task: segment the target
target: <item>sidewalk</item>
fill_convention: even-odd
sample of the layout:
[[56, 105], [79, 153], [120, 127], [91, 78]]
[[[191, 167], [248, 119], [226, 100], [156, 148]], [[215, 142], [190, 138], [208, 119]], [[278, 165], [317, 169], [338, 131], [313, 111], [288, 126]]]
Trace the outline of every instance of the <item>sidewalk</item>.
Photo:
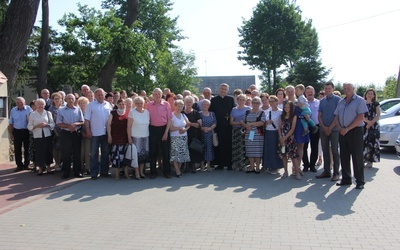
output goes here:
[[[257, 175], [231, 171], [217, 171], [193, 174], [187, 174], [182, 178], [167, 179], [160, 177], [154, 180], [115, 180], [108, 178], [100, 178], [96, 181], [87, 180], [81, 181], [69, 180], [66, 188], [58, 177], [46, 176], [58, 182], [54, 184], [47, 183], [44, 188], [45, 194], [24, 193], [37, 198], [35, 200], [9, 210], [0, 214], [0, 245], [2, 249], [269, 249], [400, 249], [400, 201], [398, 193], [400, 186], [400, 160], [392, 153], [382, 153], [381, 162], [375, 168], [365, 170], [366, 182], [365, 190], [356, 190], [354, 184], [350, 187], [337, 187], [328, 179], [315, 179], [315, 173], [307, 172], [301, 181], [290, 178], [282, 180], [266, 173]], [[12, 199], [24, 200], [15, 187]], [[15, 180], [26, 173], [18, 173]], [[28, 179], [37, 179], [41, 177], [33, 176]], [[4, 196], [2, 184], [1, 195]]]

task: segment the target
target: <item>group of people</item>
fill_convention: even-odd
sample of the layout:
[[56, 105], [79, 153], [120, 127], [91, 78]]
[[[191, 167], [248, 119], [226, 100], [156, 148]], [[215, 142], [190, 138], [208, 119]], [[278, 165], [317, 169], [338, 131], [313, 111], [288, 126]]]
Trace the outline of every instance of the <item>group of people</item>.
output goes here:
[[[40, 98], [26, 105], [23, 97], [16, 98], [16, 106], [10, 112], [9, 129], [10, 139], [14, 140], [16, 171], [27, 169], [32, 161], [32, 170], [40, 175], [53, 172], [51, 164], [55, 163], [55, 169], [63, 172], [62, 179], [70, 178], [72, 172], [75, 177], [79, 178], [86, 174], [95, 180], [99, 177], [110, 177], [109, 166], [115, 168], [115, 178], [119, 179], [121, 174], [128, 178], [142, 179], [146, 178], [145, 164], [150, 163], [149, 178], [154, 179], [161, 170], [165, 178], [171, 178], [172, 174], [180, 178], [183, 172], [209, 171], [226, 169], [258, 174], [264, 170], [271, 174], [278, 174], [282, 168], [281, 178], [289, 177], [288, 162], [292, 162], [292, 175], [299, 181], [306, 171], [317, 172], [317, 161], [321, 147], [324, 161], [323, 172], [315, 178], [329, 178], [340, 186], [352, 184], [350, 157], [358, 190], [364, 188], [364, 167], [372, 167], [373, 162], [379, 162], [379, 127], [378, 122], [380, 110], [374, 89], [368, 89], [363, 97], [358, 96], [353, 85], [349, 83], [343, 84], [344, 97], [335, 94], [333, 82], [327, 82], [316, 99], [314, 87], [301, 85], [280, 88], [272, 95], [260, 93], [253, 84], [244, 92], [239, 89], [233, 90], [233, 96], [229, 96], [229, 84], [221, 83], [217, 95], [213, 97], [211, 88], [205, 88], [199, 97], [186, 90], [181, 94], [173, 94], [170, 89], [154, 89], [150, 97], [144, 92], [128, 94], [124, 91], [106, 93], [101, 87], [92, 92], [87, 84], [81, 87], [82, 96], [59, 91], [52, 94], [46, 89], [42, 90]], [[309, 144], [312, 151], [308, 155]], [[340, 181], [339, 165], [342, 177]]]

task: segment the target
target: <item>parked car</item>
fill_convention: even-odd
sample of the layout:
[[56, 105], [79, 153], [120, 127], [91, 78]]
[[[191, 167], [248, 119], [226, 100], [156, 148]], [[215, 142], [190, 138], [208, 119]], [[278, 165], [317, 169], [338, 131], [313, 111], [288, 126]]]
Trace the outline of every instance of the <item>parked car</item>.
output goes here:
[[383, 147], [394, 147], [398, 138], [400, 134], [400, 116], [396, 116], [388, 118], [382, 119], [379, 120], [380, 130], [380, 145]]
[[387, 110], [395, 105], [400, 103], [400, 98], [393, 98], [389, 99], [383, 100], [380, 102], [380, 107], [382, 111], [386, 111]]
[[396, 153], [399, 158], [400, 158], [400, 136], [399, 136], [396, 141], [395, 146]]
[[400, 114], [400, 103], [397, 104], [384, 111], [381, 111], [380, 119], [383, 119], [395, 116], [399, 116]]

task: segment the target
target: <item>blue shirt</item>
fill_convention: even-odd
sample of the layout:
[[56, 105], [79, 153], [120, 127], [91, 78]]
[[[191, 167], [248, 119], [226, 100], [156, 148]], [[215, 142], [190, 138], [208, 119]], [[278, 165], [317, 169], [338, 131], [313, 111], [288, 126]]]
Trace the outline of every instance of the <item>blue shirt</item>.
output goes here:
[[309, 106], [311, 111], [311, 120], [313, 120], [315, 124], [319, 124], [318, 117], [318, 113], [320, 102], [318, 99], [314, 98], [313, 97], [313, 101], [309, 101], [307, 100]]
[[[78, 107], [72, 106], [74, 107], [70, 108], [67, 106], [60, 108], [58, 111], [57, 117], [56, 124], [69, 124], [67, 125], [77, 122], [84, 122], [83, 114], [80, 108]], [[68, 131], [70, 130], [66, 128], [65, 128], [62, 129]], [[79, 129], [80, 127], [81, 126], [77, 126], [76, 129]]]
[[[250, 107], [246, 106], [242, 107], [244, 108], [240, 108], [240, 109], [236, 107], [232, 109], [230, 115], [233, 119], [234, 122], [239, 122], [243, 120], [244, 120], [245, 115], [246, 111], [251, 109]], [[241, 127], [241, 125], [233, 125], [233, 127]]]
[[[344, 98], [340, 100], [334, 113], [339, 119], [340, 126], [345, 128], [349, 126], [356, 118], [359, 115], [369, 111], [366, 105], [366, 101], [361, 97], [355, 94], [351, 97], [351, 98], [349, 103], [346, 103], [346, 99]], [[364, 125], [364, 121], [362, 119], [359, 124], [356, 126], [361, 127], [365, 126]]]
[[[342, 98], [336, 95], [332, 94], [329, 96], [324, 97], [321, 101], [319, 105], [318, 112], [322, 114], [321, 118], [324, 126], [329, 127], [333, 122], [335, 117], [334, 113], [340, 100]], [[337, 130], [336, 126], [335, 128], [334, 126], [333, 131], [337, 131]]]
[[12, 124], [14, 129], [27, 129], [27, 126], [28, 122], [27, 118], [32, 111], [32, 110], [29, 105], [24, 105], [24, 107], [20, 110], [19, 111], [18, 107], [13, 107], [11, 110], [10, 115], [9, 124]]

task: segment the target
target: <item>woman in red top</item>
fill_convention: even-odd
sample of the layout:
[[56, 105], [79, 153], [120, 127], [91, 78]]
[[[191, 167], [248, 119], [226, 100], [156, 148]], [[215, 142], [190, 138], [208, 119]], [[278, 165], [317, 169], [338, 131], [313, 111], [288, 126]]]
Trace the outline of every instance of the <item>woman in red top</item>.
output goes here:
[[128, 170], [128, 166], [121, 166], [123, 158], [124, 160], [125, 148], [128, 142], [127, 139], [127, 116], [124, 115], [126, 110], [125, 105], [125, 100], [121, 99], [117, 101], [117, 105], [118, 109], [112, 110], [108, 118], [107, 125], [108, 144], [111, 144], [111, 162], [113, 168], [117, 168], [115, 172], [115, 179], [119, 179], [120, 168], [124, 167], [124, 171], [126, 179], [130, 179]]

